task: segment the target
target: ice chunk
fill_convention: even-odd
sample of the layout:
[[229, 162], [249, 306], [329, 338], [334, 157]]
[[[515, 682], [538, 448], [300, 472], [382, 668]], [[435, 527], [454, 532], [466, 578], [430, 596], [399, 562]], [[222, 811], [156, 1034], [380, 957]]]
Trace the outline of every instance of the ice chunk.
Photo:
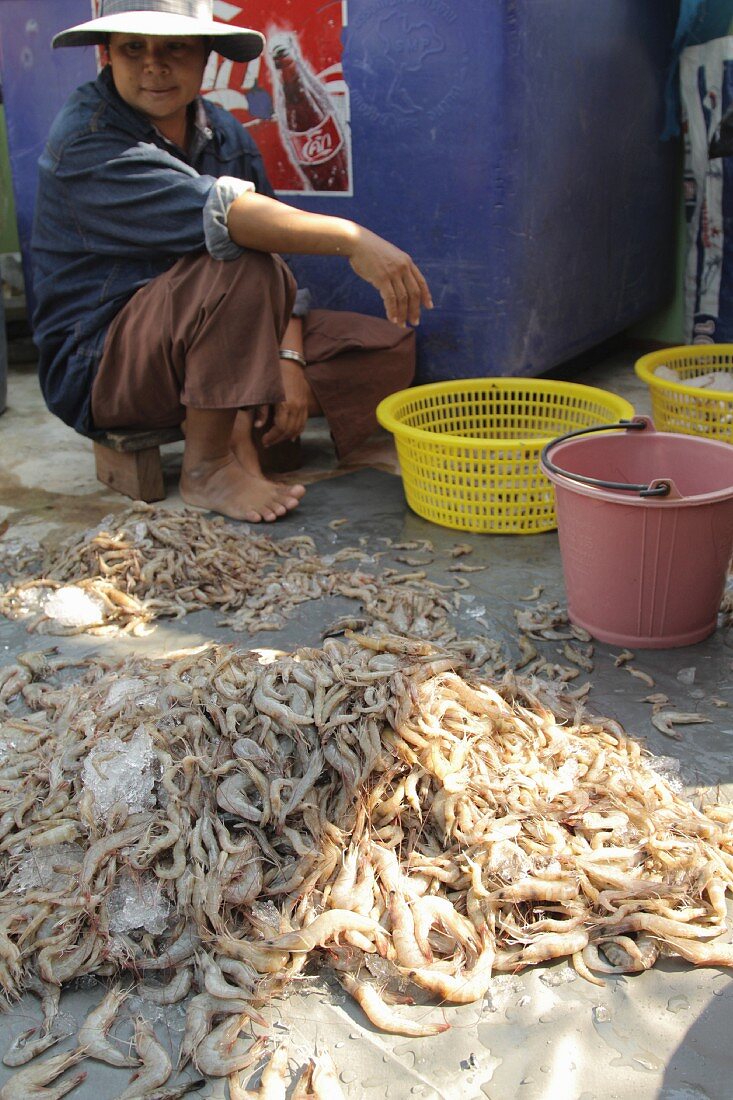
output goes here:
[[683, 685], [690, 686], [695, 682], [696, 672], [696, 667], [693, 666], [680, 669], [677, 674], [677, 678]]
[[681, 763], [679, 759], [671, 756], [654, 756], [650, 762], [651, 769], [662, 779], [663, 779], [672, 790], [679, 793], [683, 790], [683, 784], [681, 778]]
[[93, 795], [95, 814], [99, 820], [105, 820], [112, 807], [122, 802], [126, 803], [129, 813], [136, 813], [155, 805], [153, 765], [157, 762], [152, 741], [144, 726], [139, 726], [128, 742], [112, 737], [103, 738], [94, 747], [85, 760], [82, 778], [85, 790]]
[[486, 995], [485, 1008], [492, 1013], [505, 1010], [511, 1001], [519, 994], [523, 993], [524, 987], [523, 983], [513, 975], [496, 975], [490, 980]]
[[250, 909], [250, 913], [253, 918], [260, 923], [271, 926], [276, 929], [280, 929], [281, 916], [280, 912], [275, 904], [269, 901], [259, 901], [253, 902]]
[[573, 790], [576, 785], [576, 781], [580, 770], [578, 762], [572, 759], [565, 761], [557, 771], [554, 776], [548, 776], [546, 783], [549, 801], [553, 801], [559, 795]]
[[49, 1032], [60, 1039], [66, 1038], [74, 1034], [78, 1031], [78, 1023], [75, 1017], [69, 1013], [63, 1012], [58, 1012], [52, 1019], [49, 1030]]
[[385, 985], [392, 980], [400, 976], [393, 963], [377, 954], [373, 955], [364, 955], [364, 961], [365, 965], [368, 970], [377, 980]]
[[487, 608], [482, 604], [478, 604], [474, 607], [466, 608], [465, 612], [467, 616], [478, 619], [487, 614]]
[[135, 701], [137, 706], [141, 708], [153, 708], [157, 710], [159, 707], [159, 694], [157, 690], [146, 690], [136, 697]]
[[30, 853], [25, 855], [16, 869], [8, 885], [9, 892], [19, 893], [38, 888], [51, 891], [64, 890], [71, 875], [80, 867], [84, 854], [81, 846], [71, 843], [65, 843], [36, 849]]
[[136, 678], [125, 678], [127, 679], [116, 680], [111, 686], [108, 692], [105, 705], [106, 709], [115, 709], [120, 701], [126, 698], [139, 694], [146, 686], [143, 680]]
[[126, 1003], [127, 1010], [131, 1016], [141, 1015], [152, 1025], [162, 1024], [167, 1032], [181, 1033], [185, 1030], [186, 1018], [186, 1002], [169, 1005], [158, 1005], [139, 996], [131, 996]]
[[548, 987], [555, 987], [575, 981], [577, 978], [577, 974], [570, 966], [562, 966], [548, 969], [540, 975], [540, 980]]
[[19, 593], [17, 609], [20, 616], [30, 615], [41, 611], [44, 607], [47, 597], [47, 589], [40, 586], [33, 586], [23, 590]]
[[488, 872], [506, 882], [510, 883], [519, 878], [526, 876], [532, 868], [532, 862], [520, 846], [509, 840], [501, 840], [494, 843], [491, 847], [487, 868]]
[[144, 680], [137, 678], [125, 678], [114, 682], [109, 689], [105, 703], [105, 714], [118, 714], [122, 709], [127, 699], [133, 700], [138, 707], [145, 707], [156, 704], [158, 700], [158, 694], [156, 690], [151, 690], [149, 686]]
[[56, 590], [48, 596], [43, 604], [44, 614], [50, 619], [62, 626], [69, 627], [83, 628], [102, 624], [104, 620], [104, 605], [102, 601], [90, 595], [81, 588], [74, 585], [68, 585]]
[[489, 857], [485, 865], [487, 874], [506, 882], [510, 882], [527, 874], [531, 866], [531, 862], [520, 847], [509, 840], [499, 840], [490, 845]]
[[166, 929], [171, 906], [162, 893], [162, 883], [151, 875], [134, 878], [130, 875], [122, 874], [108, 897], [109, 928], [112, 933], [124, 933], [138, 929], [143, 929], [155, 935], [163, 933]]

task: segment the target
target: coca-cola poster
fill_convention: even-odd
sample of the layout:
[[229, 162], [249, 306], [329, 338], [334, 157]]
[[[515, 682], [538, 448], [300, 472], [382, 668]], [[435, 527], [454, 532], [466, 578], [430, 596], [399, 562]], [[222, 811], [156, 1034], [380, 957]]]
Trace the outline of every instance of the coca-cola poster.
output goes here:
[[317, 192], [347, 196], [352, 194], [351, 155], [348, 91], [341, 66], [342, 43], [341, 36], [346, 20], [346, 0], [241, 0], [240, 4], [214, 0], [215, 17], [233, 26], [253, 27], [263, 32], [267, 42], [262, 56], [247, 64], [231, 62], [212, 52], [204, 78], [203, 95], [229, 110], [250, 132], [261, 151], [271, 183], [279, 194]]
[[[262, 154], [271, 184], [280, 195], [312, 192], [348, 196], [353, 195], [350, 129], [349, 96], [342, 69], [342, 32], [347, 22], [347, 0], [242, 0], [238, 3], [214, 0], [214, 18], [229, 25], [256, 28], [267, 37], [264, 53], [249, 64], [233, 62], [212, 51], [204, 76], [202, 95], [230, 111], [250, 131]], [[99, 0], [92, 0], [92, 15], [98, 16]]]

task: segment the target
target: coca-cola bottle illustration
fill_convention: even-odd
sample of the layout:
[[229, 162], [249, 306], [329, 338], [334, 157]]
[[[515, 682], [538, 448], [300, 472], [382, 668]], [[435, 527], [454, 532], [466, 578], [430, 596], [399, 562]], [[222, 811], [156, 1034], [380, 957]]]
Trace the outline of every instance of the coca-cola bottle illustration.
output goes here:
[[280, 128], [291, 157], [310, 188], [317, 191], [349, 191], [349, 170], [347, 149], [341, 125], [327, 90], [304, 62], [294, 42], [290, 39], [282, 39], [272, 50], [272, 58], [279, 78], [280, 92]]

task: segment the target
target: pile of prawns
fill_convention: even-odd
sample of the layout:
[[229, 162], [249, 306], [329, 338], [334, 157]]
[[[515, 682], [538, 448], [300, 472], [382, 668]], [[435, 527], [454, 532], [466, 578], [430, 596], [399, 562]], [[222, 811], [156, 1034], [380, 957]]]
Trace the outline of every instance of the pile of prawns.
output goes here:
[[[566, 957], [585, 979], [601, 985], [605, 974], [645, 971], [667, 953], [704, 967], [733, 965], [724, 898], [733, 885], [733, 808], [717, 801], [696, 805], [655, 770], [655, 759], [612, 721], [579, 713], [577, 699], [549, 710], [534, 684], [510, 673], [495, 683], [458, 668], [456, 655], [424, 642], [374, 630], [267, 660], [255, 652], [213, 645], [158, 660], [139, 656], [114, 664], [99, 659], [71, 669], [51, 652], [20, 656], [31, 675], [14, 679], [0, 672], [2, 760], [0, 767], [0, 983], [9, 1001], [29, 990], [41, 997], [44, 1026], [15, 1045], [5, 1061], [19, 1066], [52, 1045], [61, 988], [86, 974], [111, 980], [109, 992], [81, 1027], [74, 1050], [20, 1070], [0, 1091], [0, 1100], [11, 1100], [89, 1057], [135, 1071], [122, 1097], [175, 1097], [201, 1082], [166, 1083], [189, 1064], [201, 1075], [228, 1078], [232, 1097], [284, 1095], [288, 1055], [270, 1047], [265, 1009], [311, 961], [328, 970], [380, 1030], [416, 1037], [439, 1034], [450, 1026], [445, 1006], [482, 1001], [495, 975]], [[93, 754], [100, 768], [142, 731], [151, 743], [150, 794], [143, 808], [120, 801], [101, 814], [85, 763]], [[134, 1055], [110, 1031], [131, 991], [153, 1004], [186, 1003], [186, 1023], [175, 1066], [142, 1016], [134, 1024]], [[111, 930], [109, 901], [123, 876], [142, 892], [153, 884], [170, 907], [164, 932]], [[338, 1096], [341, 1090], [333, 1067], [312, 1061], [298, 1095]], [[21, 892], [17, 885], [40, 854], [54, 872]], [[411, 989], [440, 1003], [434, 1011], [404, 1009]], [[241, 1082], [268, 1055], [258, 1094]], [[83, 1077], [83, 1073], [54, 1086], [59, 1097]]]

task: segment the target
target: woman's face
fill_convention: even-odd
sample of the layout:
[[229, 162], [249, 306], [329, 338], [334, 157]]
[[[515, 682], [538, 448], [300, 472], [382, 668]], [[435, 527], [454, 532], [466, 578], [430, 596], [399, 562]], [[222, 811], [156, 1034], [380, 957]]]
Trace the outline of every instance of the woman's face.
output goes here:
[[110, 35], [108, 54], [115, 86], [122, 99], [151, 120], [165, 136], [180, 141], [180, 127], [185, 125], [186, 109], [199, 92], [208, 55], [208, 44], [203, 37], [192, 36], [178, 37], [150, 36], [114, 33]]

